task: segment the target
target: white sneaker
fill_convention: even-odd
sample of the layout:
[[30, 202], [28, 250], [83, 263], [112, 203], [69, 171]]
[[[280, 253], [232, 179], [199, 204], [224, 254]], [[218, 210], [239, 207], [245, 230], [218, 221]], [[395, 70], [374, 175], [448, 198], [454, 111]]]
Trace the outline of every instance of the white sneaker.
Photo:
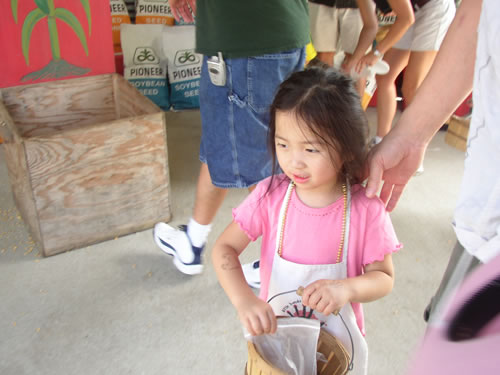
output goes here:
[[381, 142], [383, 138], [381, 137], [375, 136], [370, 140], [369, 145], [370, 150], [372, 148]]
[[415, 173], [414, 176], [418, 176], [422, 174], [424, 171], [424, 167], [422, 162], [418, 168]]
[[242, 269], [247, 283], [250, 287], [257, 289], [259, 289], [261, 284], [260, 279], [260, 260], [256, 260], [256, 261], [242, 265]]
[[177, 269], [184, 274], [193, 275], [201, 273], [203, 270], [203, 266], [201, 260], [201, 254], [204, 248], [192, 246], [191, 242], [187, 234], [187, 225], [180, 225], [177, 229], [165, 223], [161, 222], [155, 225], [153, 232], [154, 241], [161, 250], [174, 257], [173, 262]]

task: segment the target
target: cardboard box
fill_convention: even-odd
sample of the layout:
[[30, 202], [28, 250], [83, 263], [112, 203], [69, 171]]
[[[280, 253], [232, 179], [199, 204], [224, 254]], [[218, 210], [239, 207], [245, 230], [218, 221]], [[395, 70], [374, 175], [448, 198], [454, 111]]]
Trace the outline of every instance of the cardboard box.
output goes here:
[[116, 73], [1, 89], [0, 114], [0, 133], [5, 143], [6, 161], [15, 201], [23, 219], [44, 257], [152, 227], [158, 221], [169, 221], [171, 216], [169, 201], [169, 175], [167, 153], [165, 113]]
[[470, 121], [470, 117], [460, 117], [453, 114], [448, 122], [448, 127], [447, 132], [445, 138], [445, 142], [450, 145], [462, 151], [466, 151], [467, 145], [467, 140], [469, 131]]

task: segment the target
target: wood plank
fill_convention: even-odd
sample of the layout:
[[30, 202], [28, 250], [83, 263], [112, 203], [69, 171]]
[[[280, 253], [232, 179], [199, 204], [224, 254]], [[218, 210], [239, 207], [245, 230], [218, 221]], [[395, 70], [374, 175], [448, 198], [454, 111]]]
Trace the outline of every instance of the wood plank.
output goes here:
[[[122, 118], [121, 114], [120, 101], [119, 103], [120, 97], [120, 95], [119, 90], [117, 90], [118, 85], [117, 81], [121, 79], [119, 78], [122, 77], [122, 79], [124, 79], [123, 77], [117, 74], [114, 74], [112, 78], [112, 90], [114, 105], [115, 115], [115, 119], [120, 119]], [[122, 116], [125, 117], [127, 116]]]
[[163, 111], [149, 99], [140, 93], [136, 88], [123, 78], [119, 79], [115, 79], [114, 84], [115, 84], [114, 91], [117, 96], [117, 101], [119, 118], [133, 117], [139, 115], [140, 115], [157, 113]]
[[468, 138], [469, 129], [470, 125], [470, 117], [468, 118], [464, 118], [456, 116], [452, 116], [448, 124], [448, 130], [458, 136], [464, 139]]
[[71, 128], [80, 128], [86, 125], [104, 122], [116, 119], [115, 106], [112, 93], [112, 75], [101, 75], [97, 76], [47, 82], [39, 84], [20, 86], [2, 89], [3, 100], [8, 111], [13, 119], [20, 134], [25, 138], [36, 136], [47, 136]]
[[45, 249], [43, 245], [43, 240], [39, 225], [38, 216], [33, 195], [27, 167], [24, 148], [22, 143], [6, 143], [4, 147], [6, 164], [13, 195], [16, 206], [25, 224], [28, 228], [33, 238], [36, 242], [42, 255], [45, 255]]
[[453, 115], [448, 122], [448, 127], [447, 132], [445, 136], [445, 142], [450, 145], [462, 151], [466, 151], [470, 122], [470, 117], [465, 118]]
[[445, 136], [445, 142], [449, 145], [461, 151], [466, 151], [467, 147], [467, 140], [460, 137], [451, 132], [448, 131], [446, 135]]
[[170, 220], [168, 160], [166, 146], [165, 113], [161, 113], [120, 120], [59, 133], [44, 137], [32, 137], [26, 141], [28, 167], [31, 177], [33, 192], [47, 255], [53, 254], [152, 227], [156, 222]]
[[21, 142], [21, 137], [19, 132], [14, 121], [9, 113], [1, 99], [0, 102], [0, 141], [1, 139], [3, 144], [3, 141], [12, 143], [15, 142]]

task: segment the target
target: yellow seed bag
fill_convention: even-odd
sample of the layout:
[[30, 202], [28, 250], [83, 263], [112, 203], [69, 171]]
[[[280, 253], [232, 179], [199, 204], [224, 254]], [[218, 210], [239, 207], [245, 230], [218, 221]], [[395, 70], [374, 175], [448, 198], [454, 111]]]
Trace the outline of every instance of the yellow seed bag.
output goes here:
[[114, 51], [116, 53], [122, 52], [120, 41], [120, 26], [122, 23], [129, 24], [131, 23], [130, 17], [126, 6], [123, 0], [110, 0], [110, 7], [112, 18], [112, 28]]
[[171, 26], [175, 24], [175, 20], [171, 12], [171, 9], [168, 0], [137, 0], [136, 5], [136, 24], [163, 24]]

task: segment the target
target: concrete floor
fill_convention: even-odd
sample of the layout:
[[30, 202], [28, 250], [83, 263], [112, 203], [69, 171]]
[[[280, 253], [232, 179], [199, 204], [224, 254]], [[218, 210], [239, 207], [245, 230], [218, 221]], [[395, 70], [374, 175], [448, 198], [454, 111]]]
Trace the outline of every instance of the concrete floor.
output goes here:
[[[173, 265], [171, 259], [156, 248], [149, 230], [47, 258], [41, 258], [14, 206], [7, 174], [3, 146], [0, 148], [0, 375], [104, 374], [108, 375], [205, 374], [242, 374], [247, 355], [242, 330], [235, 312], [219, 286], [210, 263], [201, 276], [189, 277], [179, 273]], [[371, 375], [402, 374], [414, 349], [425, 329], [422, 312], [440, 280], [455, 238], [450, 224], [463, 169], [463, 154], [444, 143], [445, 132], [438, 132], [426, 155], [424, 175], [413, 178], [392, 217], [397, 234], [406, 247], [393, 257], [397, 276], [394, 290], [387, 298], [365, 305]], [[173, 220], [174, 225], [185, 223], [190, 217], [199, 165], [197, 157], [200, 128], [199, 111], [167, 113], [167, 120]], [[248, 193], [244, 190], [232, 190], [217, 216], [207, 248], [211, 248], [216, 237], [231, 220], [231, 211]], [[258, 257], [258, 244], [253, 244], [241, 257], [243, 263]], [[372, 108], [367, 113], [371, 123], [375, 123], [375, 112]]]

